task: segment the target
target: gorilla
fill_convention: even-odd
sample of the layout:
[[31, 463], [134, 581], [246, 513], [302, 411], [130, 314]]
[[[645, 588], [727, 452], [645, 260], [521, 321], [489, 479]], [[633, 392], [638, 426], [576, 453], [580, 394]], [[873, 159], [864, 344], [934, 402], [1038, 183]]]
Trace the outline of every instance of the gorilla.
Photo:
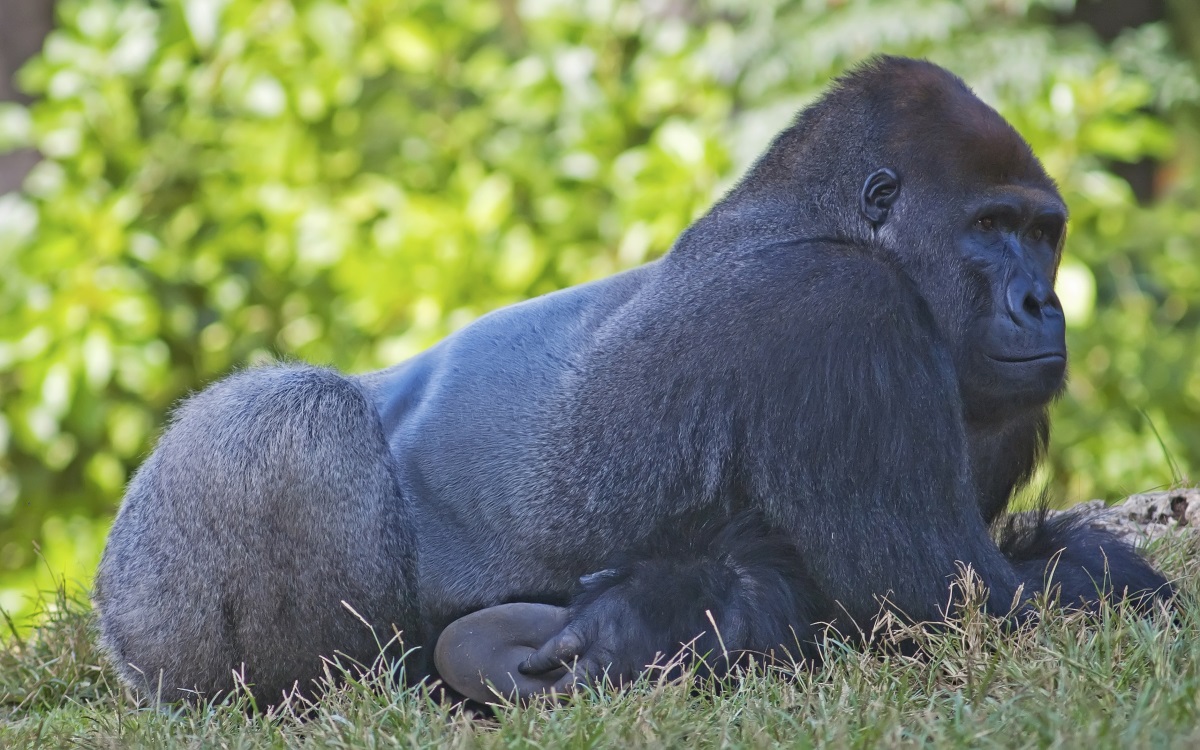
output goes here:
[[259, 701], [275, 702], [288, 690], [313, 691], [328, 658], [369, 665], [396, 631], [417, 650], [404, 665], [411, 679], [441, 678], [464, 696], [488, 699], [486, 681], [522, 697], [582, 680], [628, 678], [689, 642], [697, 653], [813, 655], [819, 623], [871, 625], [883, 606], [921, 623], [944, 620], [954, 577], [968, 565], [986, 587], [986, 611], [1018, 619], [1040, 591], [1069, 607], [1094, 608], [1104, 597], [1131, 597], [1146, 611], [1173, 593], [1163, 577], [1116, 537], [1077, 523], [1040, 517], [998, 534], [1009, 499], [1028, 481], [1048, 440], [1047, 406], [1063, 389], [1066, 365], [1063, 311], [1053, 289], [1067, 224], [1064, 201], [1022, 137], [953, 75], [929, 62], [881, 56], [847, 74], [781, 133], [735, 188], [682, 234], [666, 256], [637, 269], [497, 310], [404, 363], [359, 377], [294, 363], [241, 371], [184, 401], [130, 485], [106, 543], [94, 594], [102, 643], [126, 683], [154, 700], [209, 699], [244, 683]]

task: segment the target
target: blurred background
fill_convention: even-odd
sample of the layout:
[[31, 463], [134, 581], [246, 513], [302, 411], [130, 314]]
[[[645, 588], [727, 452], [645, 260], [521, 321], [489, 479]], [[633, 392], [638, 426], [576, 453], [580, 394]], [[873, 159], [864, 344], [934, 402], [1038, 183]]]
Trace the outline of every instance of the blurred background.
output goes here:
[[1060, 506], [1186, 482], [1200, 468], [1200, 7], [1191, 0], [418, 0], [0, 0], [0, 153], [0, 251], [0, 607], [19, 618], [31, 610], [32, 593], [62, 580], [86, 589], [125, 482], [150, 449], [173, 402], [235, 368], [274, 358], [298, 358], [358, 372], [395, 363], [496, 307], [626, 269], [666, 252], [677, 233], [725, 190], [793, 114], [845, 68], [880, 51], [929, 58], [960, 74], [1029, 140], [1065, 193], [1073, 218], [1058, 288], [1069, 318], [1070, 388], [1055, 408], [1052, 450], [1038, 481]]

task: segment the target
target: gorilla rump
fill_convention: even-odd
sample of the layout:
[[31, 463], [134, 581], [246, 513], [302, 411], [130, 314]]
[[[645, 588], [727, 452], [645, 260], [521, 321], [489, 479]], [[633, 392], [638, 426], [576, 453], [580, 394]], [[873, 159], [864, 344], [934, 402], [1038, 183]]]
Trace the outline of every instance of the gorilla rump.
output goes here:
[[342, 654], [369, 665], [395, 628], [421, 649], [408, 668], [417, 677], [437, 673], [427, 657], [443, 630], [466, 614], [472, 627], [450, 627], [437, 659], [454, 688], [479, 695], [479, 675], [527, 693], [579, 679], [631, 676], [695, 637], [700, 652], [721, 646], [729, 652], [807, 651], [817, 622], [870, 623], [884, 598], [911, 619], [937, 621], [960, 564], [970, 565], [988, 587], [987, 610], [1006, 616], [1019, 592], [1042, 591], [1051, 562], [1060, 602], [1091, 607], [1105, 595], [1137, 594], [1144, 607], [1172, 593], [1166, 581], [1118, 539], [1095, 530], [1045, 522], [997, 543], [988, 531], [1032, 472], [1048, 438], [1047, 406], [1063, 387], [1066, 362], [1063, 312], [1053, 290], [1067, 219], [1062, 199], [1023, 139], [956, 77], [928, 62], [879, 57], [843, 78], [781, 133], [736, 188], [682, 234], [666, 257], [634, 270], [495, 311], [425, 352], [392, 368], [358, 377], [290, 364], [240, 372], [184, 402], [128, 490], [101, 561], [95, 595], [103, 644], [130, 685], [165, 700], [228, 692], [238, 671], [260, 700], [273, 701], [295, 685], [310, 690], [325, 657]]

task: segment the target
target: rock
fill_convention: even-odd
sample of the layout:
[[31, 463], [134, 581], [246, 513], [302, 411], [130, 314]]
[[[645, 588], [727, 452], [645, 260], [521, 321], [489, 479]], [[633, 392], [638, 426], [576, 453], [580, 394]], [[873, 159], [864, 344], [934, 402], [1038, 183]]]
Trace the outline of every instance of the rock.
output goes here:
[[1182, 488], [1167, 491], [1135, 494], [1116, 505], [1109, 506], [1102, 500], [1092, 500], [1062, 511], [1051, 511], [1051, 515], [1068, 514], [1085, 516], [1089, 525], [1115, 532], [1126, 541], [1136, 545], [1144, 544], [1179, 530], [1193, 533], [1200, 528], [1200, 488]]

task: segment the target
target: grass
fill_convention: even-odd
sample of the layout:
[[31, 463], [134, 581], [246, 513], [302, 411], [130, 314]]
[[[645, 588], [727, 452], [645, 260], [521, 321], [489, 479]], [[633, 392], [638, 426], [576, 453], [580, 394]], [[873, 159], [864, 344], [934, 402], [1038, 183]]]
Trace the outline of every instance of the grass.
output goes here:
[[924, 654], [920, 658], [864, 652], [831, 640], [827, 645], [828, 665], [817, 671], [798, 669], [741, 675], [718, 686], [644, 679], [627, 691], [588, 691], [557, 705], [501, 705], [494, 716], [477, 714], [439, 701], [423, 686], [405, 687], [395, 673], [342, 684], [311, 706], [289, 705], [266, 715], [247, 710], [244, 701], [209, 707], [154, 709], [140, 707], [119, 685], [95, 648], [88, 606], [58, 593], [44, 603], [40, 624], [28, 637], [8, 636], [0, 653], [0, 747], [216, 747], [451, 748], [738, 747], [967, 747], [1200, 748], [1200, 541], [1195, 536], [1177, 536], [1157, 542], [1151, 556], [1179, 582], [1180, 614], [1140, 619], [1120, 606], [1107, 607], [1099, 616], [1051, 612], [1026, 630], [1011, 634], [970, 607], [942, 633], [921, 635]]

